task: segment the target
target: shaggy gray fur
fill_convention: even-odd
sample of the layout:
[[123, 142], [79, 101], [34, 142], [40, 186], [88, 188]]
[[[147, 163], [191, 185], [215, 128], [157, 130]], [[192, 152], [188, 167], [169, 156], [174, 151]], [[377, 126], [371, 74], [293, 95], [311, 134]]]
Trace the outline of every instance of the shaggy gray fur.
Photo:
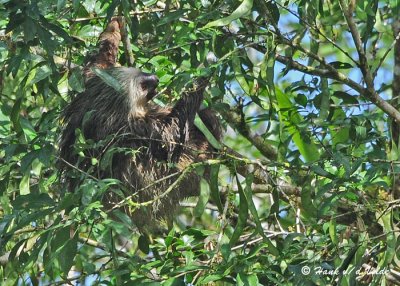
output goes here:
[[[154, 75], [144, 73], [134, 68], [120, 67], [106, 70], [108, 74], [115, 78], [120, 85], [116, 87], [96, 76], [87, 81], [86, 90], [75, 97], [63, 112], [63, 121], [65, 125], [60, 142], [61, 173], [71, 191], [79, 186], [79, 179], [70, 177], [71, 165], [100, 179], [107, 178], [115, 178], [122, 182], [125, 196], [135, 194], [134, 202], [146, 202], [163, 193], [179, 176], [172, 177], [154, 185], [154, 182], [184, 169], [191, 163], [209, 158], [214, 150], [205, 137], [193, 124], [195, 116], [203, 99], [203, 93], [208, 81], [199, 79], [196, 88], [184, 94], [174, 107], [162, 108], [148, 101], [154, 96], [158, 80]], [[132, 209], [126, 206], [122, 209], [131, 217], [136, 225], [142, 229], [152, 229], [159, 218], [170, 218], [182, 198], [199, 195], [199, 176], [192, 172], [182, 182], [179, 186], [162, 199], [147, 207]], [[216, 117], [210, 110], [206, 109], [198, 113], [216, 139], [220, 140], [220, 126]], [[75, 151], [77, 129], [80, 129], [86, 141], [92, 139], [95, 144], [84, 152], [86, 159], [78, 156]], [[120, 151], [114, 153], [109, 168], [92, 168], [90, 157], [95, 157], [100, 162], [108, 151], [117, 147]], [[104, 203], [108, 209], [124, 198], [111, 189], [103, 198]], [[138, 152], [126, 152], [131, 149]]]

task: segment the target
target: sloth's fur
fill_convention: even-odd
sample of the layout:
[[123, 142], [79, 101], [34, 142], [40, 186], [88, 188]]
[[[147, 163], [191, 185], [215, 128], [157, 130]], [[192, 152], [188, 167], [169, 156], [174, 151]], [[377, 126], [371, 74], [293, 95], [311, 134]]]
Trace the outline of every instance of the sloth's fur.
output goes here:
[[[79, 186], [79, 180], [68, 175], [72, 169], [79, 169], [100, 179], [107, 178], [115, 178], [122, 182], [124, 196], [135, 194], [132, 200], [139, 203], [150, 201], [164, 192], [180, 176], [176, 176], [163, 180], [167, 176], [185, 169], [189, 164], [210, 158], [214, 150], [205, 137], [193, 124], [196, 112], [198, 112], [200, 117], [218, 141], [221, 136], [221, 129], [215, 114], [209, 109], [199, 110], [207, 80], [197, 80], [197, 86], [191, 91], [184, 94], [174, 107], [161, 107], [150, 102], [159, 80], [154, 76], [133, 68], [118, 67], [104, 70], [118, 81], [119, 87], [111, 86], [97, 76], [92, 77], [87, 81], [85, 91], [77, 95], [65, 109], [61, 118], [65, 125], [60, 142], [61, 173], [71, 192]], [[194, 172], [190, 172], [176, 188], [161, 199], [146, 207], [135, 209], [124, 206], [123, 211], [128, 214], [139, 228], [150, 227], [161, 218], [170, 218], [182, 198], [198, 195], [200, 177]], [[80, 129], [85, 140], [93, 143], [93, 147], [88, 148], [84, 153], [86, 159], [78, 155], [74, 147], [77, 141], [77, 129]], [[97, 158], [100, 163], [113, 148], [117, 148], [108, 167], [104, 168], [93, 168], [90, 157]], [[106, 193], [103, 198], [104, 203], [108, 209], [124, 198], [114, 190]]]

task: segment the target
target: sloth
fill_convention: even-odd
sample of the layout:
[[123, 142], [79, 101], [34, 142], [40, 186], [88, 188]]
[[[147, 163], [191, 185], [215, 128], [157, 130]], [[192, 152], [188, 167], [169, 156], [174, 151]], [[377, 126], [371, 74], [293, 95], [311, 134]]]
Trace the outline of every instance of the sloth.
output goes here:
[[[154, 75], [146, 73], [134, 68], [115, 67], [102, 70], [114, 80], [104, 80], [96, 75], [89, 78], [85, 85], [85, 91], [79, 94], [67, 105], [62, 114], [63, 129], [60, 141], [60, 170], [70, 192], [79, 187], [79, 176], [88, 173], [97, 179], [114, 178], [120, 182], [120, 188], [112, 188], [103, 195], [103, 203], [106, 208], [110, 209], [127, 196], [131, 196], [133, 201], [139, 205], [143, 202], [154, 202], [138, 207], [130, 207], [125, 204], [120, 209], [131, 217], [135, 225], [140, 229], [152, 229], [160, 219], [171, 220], [176, 207], [181, 199], [199, 195], [199, 184], [201, 177], [193, 170], [187, 173], [169, 193], [164, 193], [190, 164], [203, 161], [213, 157], [216, 151], [200, 130], [195, 127], [194, 120], [197, 113], [216, 140], [221, 140], [221, 128], [215, 113], [208, 109], [199, 110], [208, 81], [203, 78], [196, 79], [192, 89], [184, 93], [173, 107], [160, 107], [150, 101], [157, 94], [158, 78]], [[79, 136], [83, 136], [88, 147], [79, 154], [74, 146], [79, 142]], [[101, 164], [92, 164], [94, 158]], [[77, 170], [81, 170], [74, 175], [70, 174]]]

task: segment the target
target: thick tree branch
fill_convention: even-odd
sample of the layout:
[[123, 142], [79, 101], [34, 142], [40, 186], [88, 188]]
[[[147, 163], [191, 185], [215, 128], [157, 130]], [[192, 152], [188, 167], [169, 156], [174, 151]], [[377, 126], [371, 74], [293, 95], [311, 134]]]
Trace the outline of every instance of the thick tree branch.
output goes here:
[[[302, 18], [297, 14], [292, 11], [292, 10], [276, 1], [276, 5], [285, 10], [292, 15], [297, 18], [309, 28], [315, 32], [331, 44], [342, 53], [350, 60], [355, 63], [357, 63], [350, 54], [339, 45], [332, 39], [328, 37], [328, 36], [321, 32], [317, 25], [311, 24], [304, 17]], [[290, 45], [291, 46], [292, 41], [289, 40], [282, 36], [278, 27], [278, 26], [274, 25], [276, 35], [278, 36], [280, 40], [285, 40], [286, 44]]]
[[364, 92], [362, 94], [374, 103], [380, 108], [387, 114], [397, 122], [400, 123], [400, 114], [398, 110], [390, 104], [384, 100], [376, 93], [374, 85], [374, 80], [373, 75], [368, 64], [366, 54], [362, 46], [362, 41], [357, 27], [354, 21], [353, 16], [353, 8], [349, 7], [345, 4], [344, 0], [339, 0], [340, 5], [351, 33], [356, 49], [359, 56], [359, 67], [363, 75], [364, 80], [366, 84], [366, 88], [364, 88]]
[[[393, 104], [396, 108], [400, 108], [400, 38], [400, 14], [394, 20], [392, 25], [393, 29], [394, 36], [396, 37], [392, 46], [394, 46], [394, 67], [393, 71], [392, 94]], [[391, 121], [391, 147], [399, 149], [400, 133], [400, 122]], [[392, 186], [392, 194], [395, 199], [400, 198], [400, 178], [398, 173], [394, 172]], [[396, 168], [392, 168], [393, 172]]]
[[231, 110], [219, 110], [219, 112], [226, 122], [230, 125], [244, 137], [248, 140], [267, 158], [271, 160], [276, 160], [277, 156], [277, 153], [275, 149], [265, 142], [265, 139], [251, 131], [249, 127], [243, 122], [238, 114]]
[[[265, 166], [272, 166], [270, 161], [264, 160], [251, 160], [242, 156], [241, 154], [230, 148], [225, 146], [227, 155], [229, 159], [232, 159], [242, 163], [235, 167], [235, 171], [244, 177], [246, 177], [249, 175], [253, 175], [254, 178], [252, 186], [252, 193], [270, 193], [274, 190], [277, 189], [282, 192], [287, 196], [291, 195], [300, 196], [301, 188], [287, 183], [281, 178], [274, 177], [266, 170]], [[284, 169], [287, 166], [281, 165]], [[272, 164], [276, 165], [276, 162], [272, 163]]]
[[[366, 86], [365, 87], [350, 79], [324, 60], [325, 59], [288, 39], [283, 36], [277, 30], [276, 33], [279, 42], [302, 52], [309, 57], [314, 59], [320, 63], [323, 69], [304, 66], [294, 61], [290, 58], [281, 56], [277, 54], [277, 60], [282, 63], [286, 64], [290, 64], [291, 67], [299, 71], [309, 74], [330, 78], [346, 84], [358, 92], [373, 103], [388, 115], [396, 122], [400, 122], [400, 112], [393, 106], [381, 98], [374, 88], [373, 75], [369, 67], [364, 50], [362, 48], [362, 42], [356, 26], [351, 15], [352, 11], [351, 9], [344, 9], [346, 14], [346, 18], [353, 37], [359, 55], [360, 61], [358, 65], [363, 75]], [[255, 46], [265, 53], [267, 49], [257, 44]], [[344, 4], [344, 0], [340, 0], [342, 4]]]
[[[393, 73], [392, 94], [392, 98], [396, 98], [393, 103], [396, 108], [400, 108], [400, 15], [392, 24], [394, 35], [397, 35], [394, 42], [394, 66]], [[399, 142], [400, 130], [400, 122], [393, 124], [392, 138], [398, 147]]]
[[366, 88], [352, 80], [328, 64], [325, 65], [325, 69], [316, 68], [303, 65], [295, 61], [291, 58], [283, 56], [277, 54], [276, 59], [289, 67], [307, 74], [319, 76], [329, 78], [345, 84], [352, 88], [358, 92], [363, 96], [368, 99], [377, 106], [383, 111], [397, 122], [400, 122], [400, 112], [394, 107], [386, 101], [381, 98], [375, 90], [368, 87]]
[[366, 85], [368, 90], [374, 91], [374, 80], [370, 69], [368, 63], [366, 55], [364, 50], [362, 46], [362, 41], [357, 27], [352, 16], [353, 12], [354, 11], [345, 5], [344, 0], [339, 0], [344, 15], [350, 30], [357, 52], [359, 56], [359, 66], [363, 75]]
[[340, 5], [345, 18], [350, 30], [357, 52], [359, 56], [359, 66], [362, 72], [367, 85], [368, 86], [372, 85], [373, 87], [373, 80], [369, 68], [365, 52], [362, 46], [362, 41], [356, 25], [352, 16], [353, 10], [345, 4], [344, 0], [339, 0]]

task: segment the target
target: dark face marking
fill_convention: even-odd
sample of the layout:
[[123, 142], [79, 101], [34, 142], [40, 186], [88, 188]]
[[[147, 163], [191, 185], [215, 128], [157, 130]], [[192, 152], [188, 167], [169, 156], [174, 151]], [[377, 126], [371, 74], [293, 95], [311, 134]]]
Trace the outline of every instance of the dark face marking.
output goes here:
[[157, 77], [157, 76], [151, 74], [143, 73], [142, 73], [140, 81], [140, 84], [143, 91], [147, 91], [146, 99], [149, 100], [151, 100], [156, 94], [156, 89], [158, 85], [159, 81]]

